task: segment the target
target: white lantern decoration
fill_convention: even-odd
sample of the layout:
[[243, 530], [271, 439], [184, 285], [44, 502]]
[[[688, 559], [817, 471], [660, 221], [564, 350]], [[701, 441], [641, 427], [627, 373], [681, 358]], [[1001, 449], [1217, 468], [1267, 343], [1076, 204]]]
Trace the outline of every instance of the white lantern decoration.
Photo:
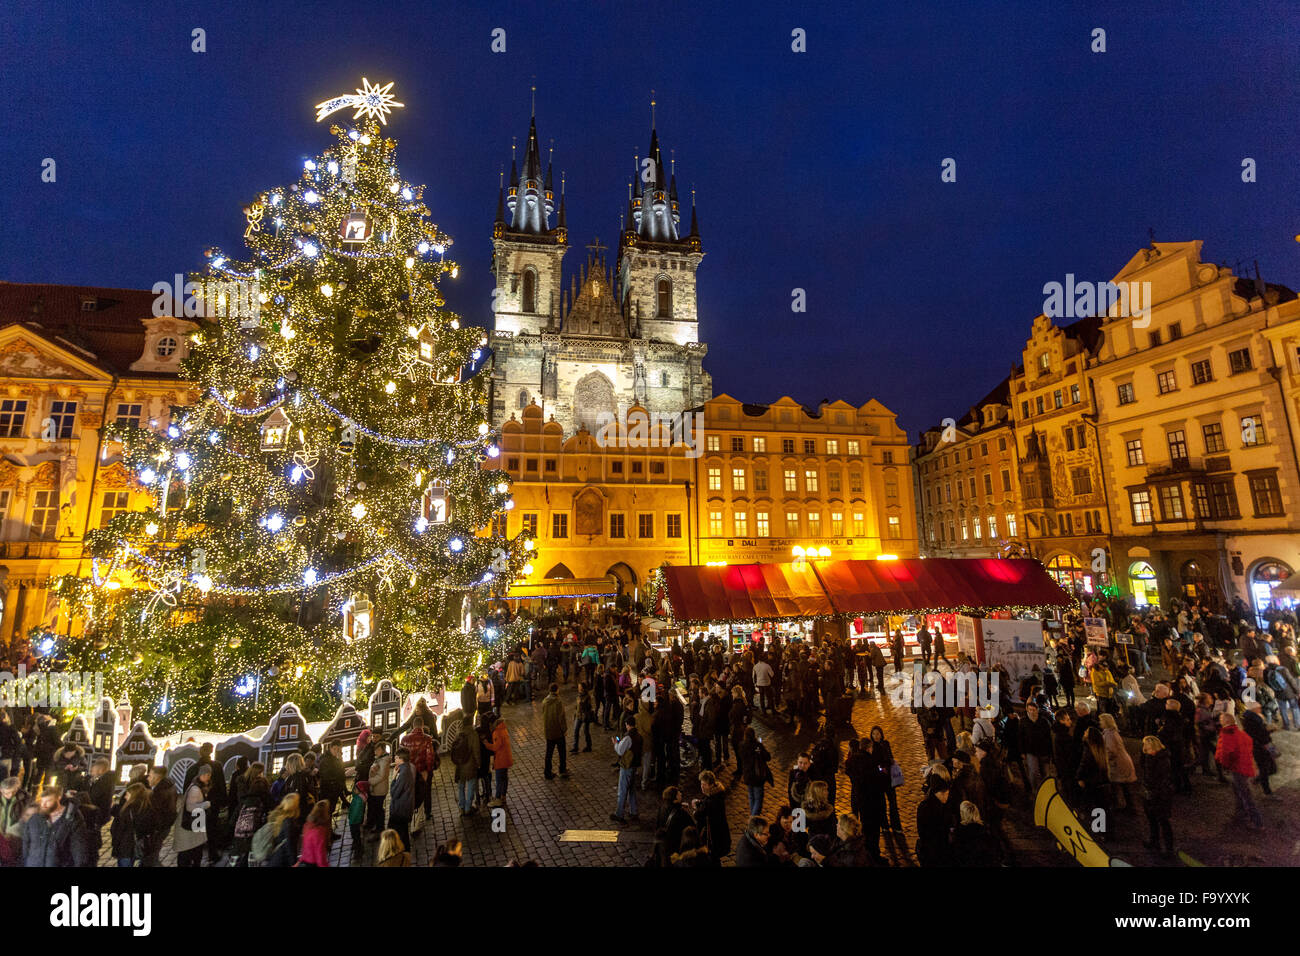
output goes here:
[[364, 211], [352, 211], [341, 222], [339, 233], [343, 242], [349, 244], [365, 244], [373, 233], [373, 227]]
[[274, 451], [286, 449], [290, 427], [292, 423], [281, 407], [277, 407], [265, 420], [261, 427], [261, 443], [260, 447], [262, 451]]
[[444, 524], [448, 519], [448, 505], [445, 487], [441, 483], [433, 482], [425, 490], [422, 502], [422, 516], [431, 524]]
[[343, 637], [349, 642], [355, 640], [359, 641], [368, 638], [372, 632], [372, 605], [366, 593], [354, 593], [343, 606]]

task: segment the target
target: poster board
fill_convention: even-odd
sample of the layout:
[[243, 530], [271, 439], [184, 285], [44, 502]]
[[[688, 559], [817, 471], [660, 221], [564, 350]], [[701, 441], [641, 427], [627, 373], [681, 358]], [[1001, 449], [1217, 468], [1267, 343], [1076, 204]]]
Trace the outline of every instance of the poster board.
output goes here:
[[983, 665], [1003, 668], [1015, 686], [1023, 679], [1031, 675], [1036, 666], [1040, 674], [1046, 665], [1046, 656], [1042, 633], [1042, 623], [1037, 620], [1010, 620], [980, 619], [979, 628], [982, 637]]
[[1109, 647], [1108, 627], [1106, 619], [1086, 617], [1083, 620], [1086, 642], [1089, 647]]
[[957, 615], [955, 625], [959, 653], [964, 654], [972, 660], [978, 661], [982, 656], [982, 650], [979, 645], [977, 620], [971, 616]]

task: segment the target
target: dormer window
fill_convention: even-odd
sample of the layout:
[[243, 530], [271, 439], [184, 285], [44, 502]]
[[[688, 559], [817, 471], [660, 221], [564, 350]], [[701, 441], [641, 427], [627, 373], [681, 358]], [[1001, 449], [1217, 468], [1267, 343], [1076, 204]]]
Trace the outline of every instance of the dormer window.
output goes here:
[[179, 347], [179, 342], [174, 336], [165, 336], [157, 341], [155, 345], [155, 352], [158, 357], [164, 359], [168, 358], [174, 354]]
[[82, 312], [92, 312], [97, 310], [98, 301], [97, 298], [89, 297], [82, 297], [80, 306]]

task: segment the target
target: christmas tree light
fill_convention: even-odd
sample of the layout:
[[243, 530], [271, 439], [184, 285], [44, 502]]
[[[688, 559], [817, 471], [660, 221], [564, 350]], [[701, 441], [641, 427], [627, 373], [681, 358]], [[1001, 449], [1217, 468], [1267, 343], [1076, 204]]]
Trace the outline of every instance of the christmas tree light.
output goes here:
[[[299, 183], [264, 191], [245, 208], [247, 261], [208, 249], [208, 275], [199, 277], [208, 306], [182, 369], [199, 391], [199, 404], [175, 409], [168, 429], [110, 426], [109, 438], [122, 443], [124, 464], [155, 497], [152, 511], [124, 513], [87, 537], [93, 575], [57, 580], [64, 611], [82, 626], [50, 649], [53, 664], [104, 673], [109, 694], [129, 694], [153, 728], [247, 729], [290, 698], [313, 720], [330, 716], [345, 685], [361, 696], [385, 677], [412, 691], [460, 681], [483, 657], [484, 632], [463, 628], [469, 601], [509, 581], [525, 564], [524, 542], [489, 534], [495, 518], [511, 506], [507, 475], [484, 465], [500, 453], [487, 420], [485, 380], [467, 373], [483, 336], [446, 311], [437, 284], [457, 267], [442, 256], [452, 240], [429, 220], [420, 187], [398, 177], [393, 142], [380, 134], [391, 94], [367, 83], [360, 97], [382, 92], [359, 129], [330, 128], [338, 143], [302, 165]], [[357, 626], [350, 612], [358, 595], [365, 597], [369, 617]]]

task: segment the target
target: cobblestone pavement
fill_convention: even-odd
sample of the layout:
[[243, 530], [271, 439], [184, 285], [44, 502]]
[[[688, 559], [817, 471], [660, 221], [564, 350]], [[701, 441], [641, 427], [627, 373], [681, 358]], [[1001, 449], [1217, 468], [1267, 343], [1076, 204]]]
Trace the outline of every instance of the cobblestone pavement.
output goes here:
[[[462, 818], [455, 800], [454, 768], [445, 758], [433, 782], [433, 815], [413, 841], [414, 863], [422, 866], [431, 860], [439, 843], [454, 836], [463, 842], [466, 866], [499, 866], [532, 859], [544, 866], [640, 866], [650, 856], [661, 787], [638, 793], [639, 820], [622, 826], [608, 819], [615, 807], [617, 777], [610, 733], [593, 724], [593, 753], [566, 754], [570, 777], [545, 780], [540, 693], [535, 703], [514, 703], [504, 708], [516, 763], [510, 772], [505, 832], [494, 832], [488, 812]], [[1274, 798], [1257, 793], [1266, 826], [1260, 834], [1249, 831], [1233, 819], [1235, 802], [1230, 785], [1216, 783], [1214, 777], [1193, 776], [1193, 796], [1176, 798], [1173, 822], [1176, 845], [1183, 855], [1174, 865], [1295, 865], [1300, 859], [1300, 830], [1293, 822], [1300, 807], [1300, 732], [1273, 735], [1282, 753], [1280, 773], [1273, 778]], [[908, 709], [895, 706], [886, 696], [856, 700], [851, 727], [838, 734], [845, 753], [851, 735], [867, 736], [872, 726], [880, 724], [905, 772], [905, 782], [897, 792], [904, 837], [881, 840], [881, 851], [895, 865], [914, 866], [915, 811], [920, 795], [924, 750], [917, 722]], [[755, 714], [755, 727], [771, 754], [776, 785], [768, 788], [764, 808], [768, 819], [783, 802], [787, 771], [800, 751], [812, 745], [817, 727], [799, 726]], [[1018, 866], [1074, 866], [1047, 832], [1032, 825], [1032, 806], [1021, 792], [1004, 825]], [[1141, 847], [1146, 835], [1145, 816], [1140, 812], [1112, 814], [1113, 834], [1106, 847], [1113, 856], [1137, 866], [1170, 865]], [[372, 863], [377, 842], [369, 837], [355, 853], [345, 824], [336, 827], [344, 832], [331, 849], [331, 866], [366, 865]], [[734, 844], [749, 818], [745, 788], [738, 782], [728, 788], [727, 803]], [[615, 842], [562, 842], [561, 835], [574, 829], [617, 833]], [[849, 785], [843, 774], [838, 776], [837, 807], [849, 812]], [[700, 794], [693, 773], [684, 772], [681, 784], [686, 801]], [[560, 690], [568, 712], [573, 713], [574, 687], [571, 683]], [[165, 866], [176, 863], [169, 841], [162, 857]], [[101, 865], [110, 865], [106, 829]], [[893, 676], [886, 676], [887, 692], [897, 685]], [[1129, 739], [1130, 751], [1137, 753], [1137, 740]], [[728, 771], [719, 777], [728, 784]]]

